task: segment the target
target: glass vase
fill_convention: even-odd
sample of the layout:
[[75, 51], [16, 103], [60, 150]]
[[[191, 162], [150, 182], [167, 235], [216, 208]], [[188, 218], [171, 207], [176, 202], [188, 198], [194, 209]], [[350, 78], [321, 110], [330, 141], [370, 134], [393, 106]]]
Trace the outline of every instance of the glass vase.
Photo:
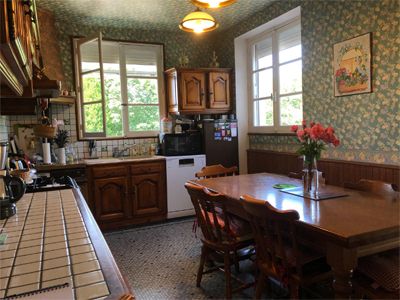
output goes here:
[[314, 197], [318, 197], [319, 189], [319, 180], [320, 180], [319, 176], [320, 176], [317, 166], [317, 161], [316, 157], [309, 157], [303, 156], [303, 185], [304, 193], [308, 195], [312, 195]]
[[314, 157], [313, 159], [311, 169], [312, 167], [311, 173], [312, 171], [311, 188], [311, 192], [312, 194], [316, 199], [319, 195], [319, 179], [320, 181], [319, 174], [320, 172], [318, 171], [317, 164], [317, 159]]
[[311, 164], [312, 159], [308, 158], [307, 156], [303, 156], [303, 186], [304, 192], [305, 194], [309, 194], [311, 193], [312, 185], [312, 162]]

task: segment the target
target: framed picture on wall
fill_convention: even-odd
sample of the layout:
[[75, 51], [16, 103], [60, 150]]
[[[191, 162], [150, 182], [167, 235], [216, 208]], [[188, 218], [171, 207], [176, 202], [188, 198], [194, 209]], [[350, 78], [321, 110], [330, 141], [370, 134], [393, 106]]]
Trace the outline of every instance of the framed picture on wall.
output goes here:
[[342, 96], [372, 92], [371, 63], [371, 33], [367, 33], [335, 44], [333, 45], [334, 55], [333, 59], [334, 71], [334, 96]]

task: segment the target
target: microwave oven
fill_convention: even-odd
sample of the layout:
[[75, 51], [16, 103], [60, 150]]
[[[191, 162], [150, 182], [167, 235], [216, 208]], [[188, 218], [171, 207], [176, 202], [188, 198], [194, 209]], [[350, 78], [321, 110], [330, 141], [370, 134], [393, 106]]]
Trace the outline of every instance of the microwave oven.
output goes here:
[[163, 155], [168, 156], [196, 155], [203, 154], [202, 140], [202, 136], [200, 131], [193, 131], [191, 132], [187, 132], [179, 134], [164, 134], [162, 142], [162, 149]]

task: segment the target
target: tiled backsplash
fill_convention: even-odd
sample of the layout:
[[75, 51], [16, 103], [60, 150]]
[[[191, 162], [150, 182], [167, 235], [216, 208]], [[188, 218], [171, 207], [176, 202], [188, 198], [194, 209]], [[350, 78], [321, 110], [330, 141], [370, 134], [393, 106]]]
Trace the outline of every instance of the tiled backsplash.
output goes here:
[[5, 116], [0, 116], [0, 141], [2, 141], [7, 140], [8, 136], [8, 118]]
[[[87, 141], [77, 141], [76, 120], [75, 105], [69, 105], [51, 104], [50, 111], [50, 118], [64, 121], [64, 125], [60, 125], [60, 128], [68, 131], [70, 135], [70, 147], [76, 155], [76, 159], [89, 158], [89, 150]], [[148, 138], [144, 139], [129, 139], [111, 140], [97, 141], [95, 156], [102, 158], [111, 157], [114, 148], [121, 150], [131, 147], [135, 145], [140, 145], [138, 149], [149, 149], [151, 144], [157, 143], [158, 139], [156, 138]], [[40, 117], [39, 112], [37, 115], [27, 116], [18, 116], [0, 117], [0, 139], [7, 139], [7, 133], [12, 136], [15, 134], [14, 129], [14, 125], [19, 124], [29, 125], [32, 124], [38, 124]], [[39, 140], [37, 140], [36, 152], [41, 153], [41, 149]]]

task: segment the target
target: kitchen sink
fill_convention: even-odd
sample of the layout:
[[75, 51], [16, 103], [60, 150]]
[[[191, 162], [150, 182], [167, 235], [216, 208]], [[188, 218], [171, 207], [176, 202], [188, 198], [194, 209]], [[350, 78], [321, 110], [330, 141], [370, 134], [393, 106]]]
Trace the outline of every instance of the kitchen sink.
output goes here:
[[120, 157], [117, 159], [122, 160], [129, 160], [144, 159], [151, 158], [155, 156], [149, 155], [143, 155], [141, 156], [132, 156]]

